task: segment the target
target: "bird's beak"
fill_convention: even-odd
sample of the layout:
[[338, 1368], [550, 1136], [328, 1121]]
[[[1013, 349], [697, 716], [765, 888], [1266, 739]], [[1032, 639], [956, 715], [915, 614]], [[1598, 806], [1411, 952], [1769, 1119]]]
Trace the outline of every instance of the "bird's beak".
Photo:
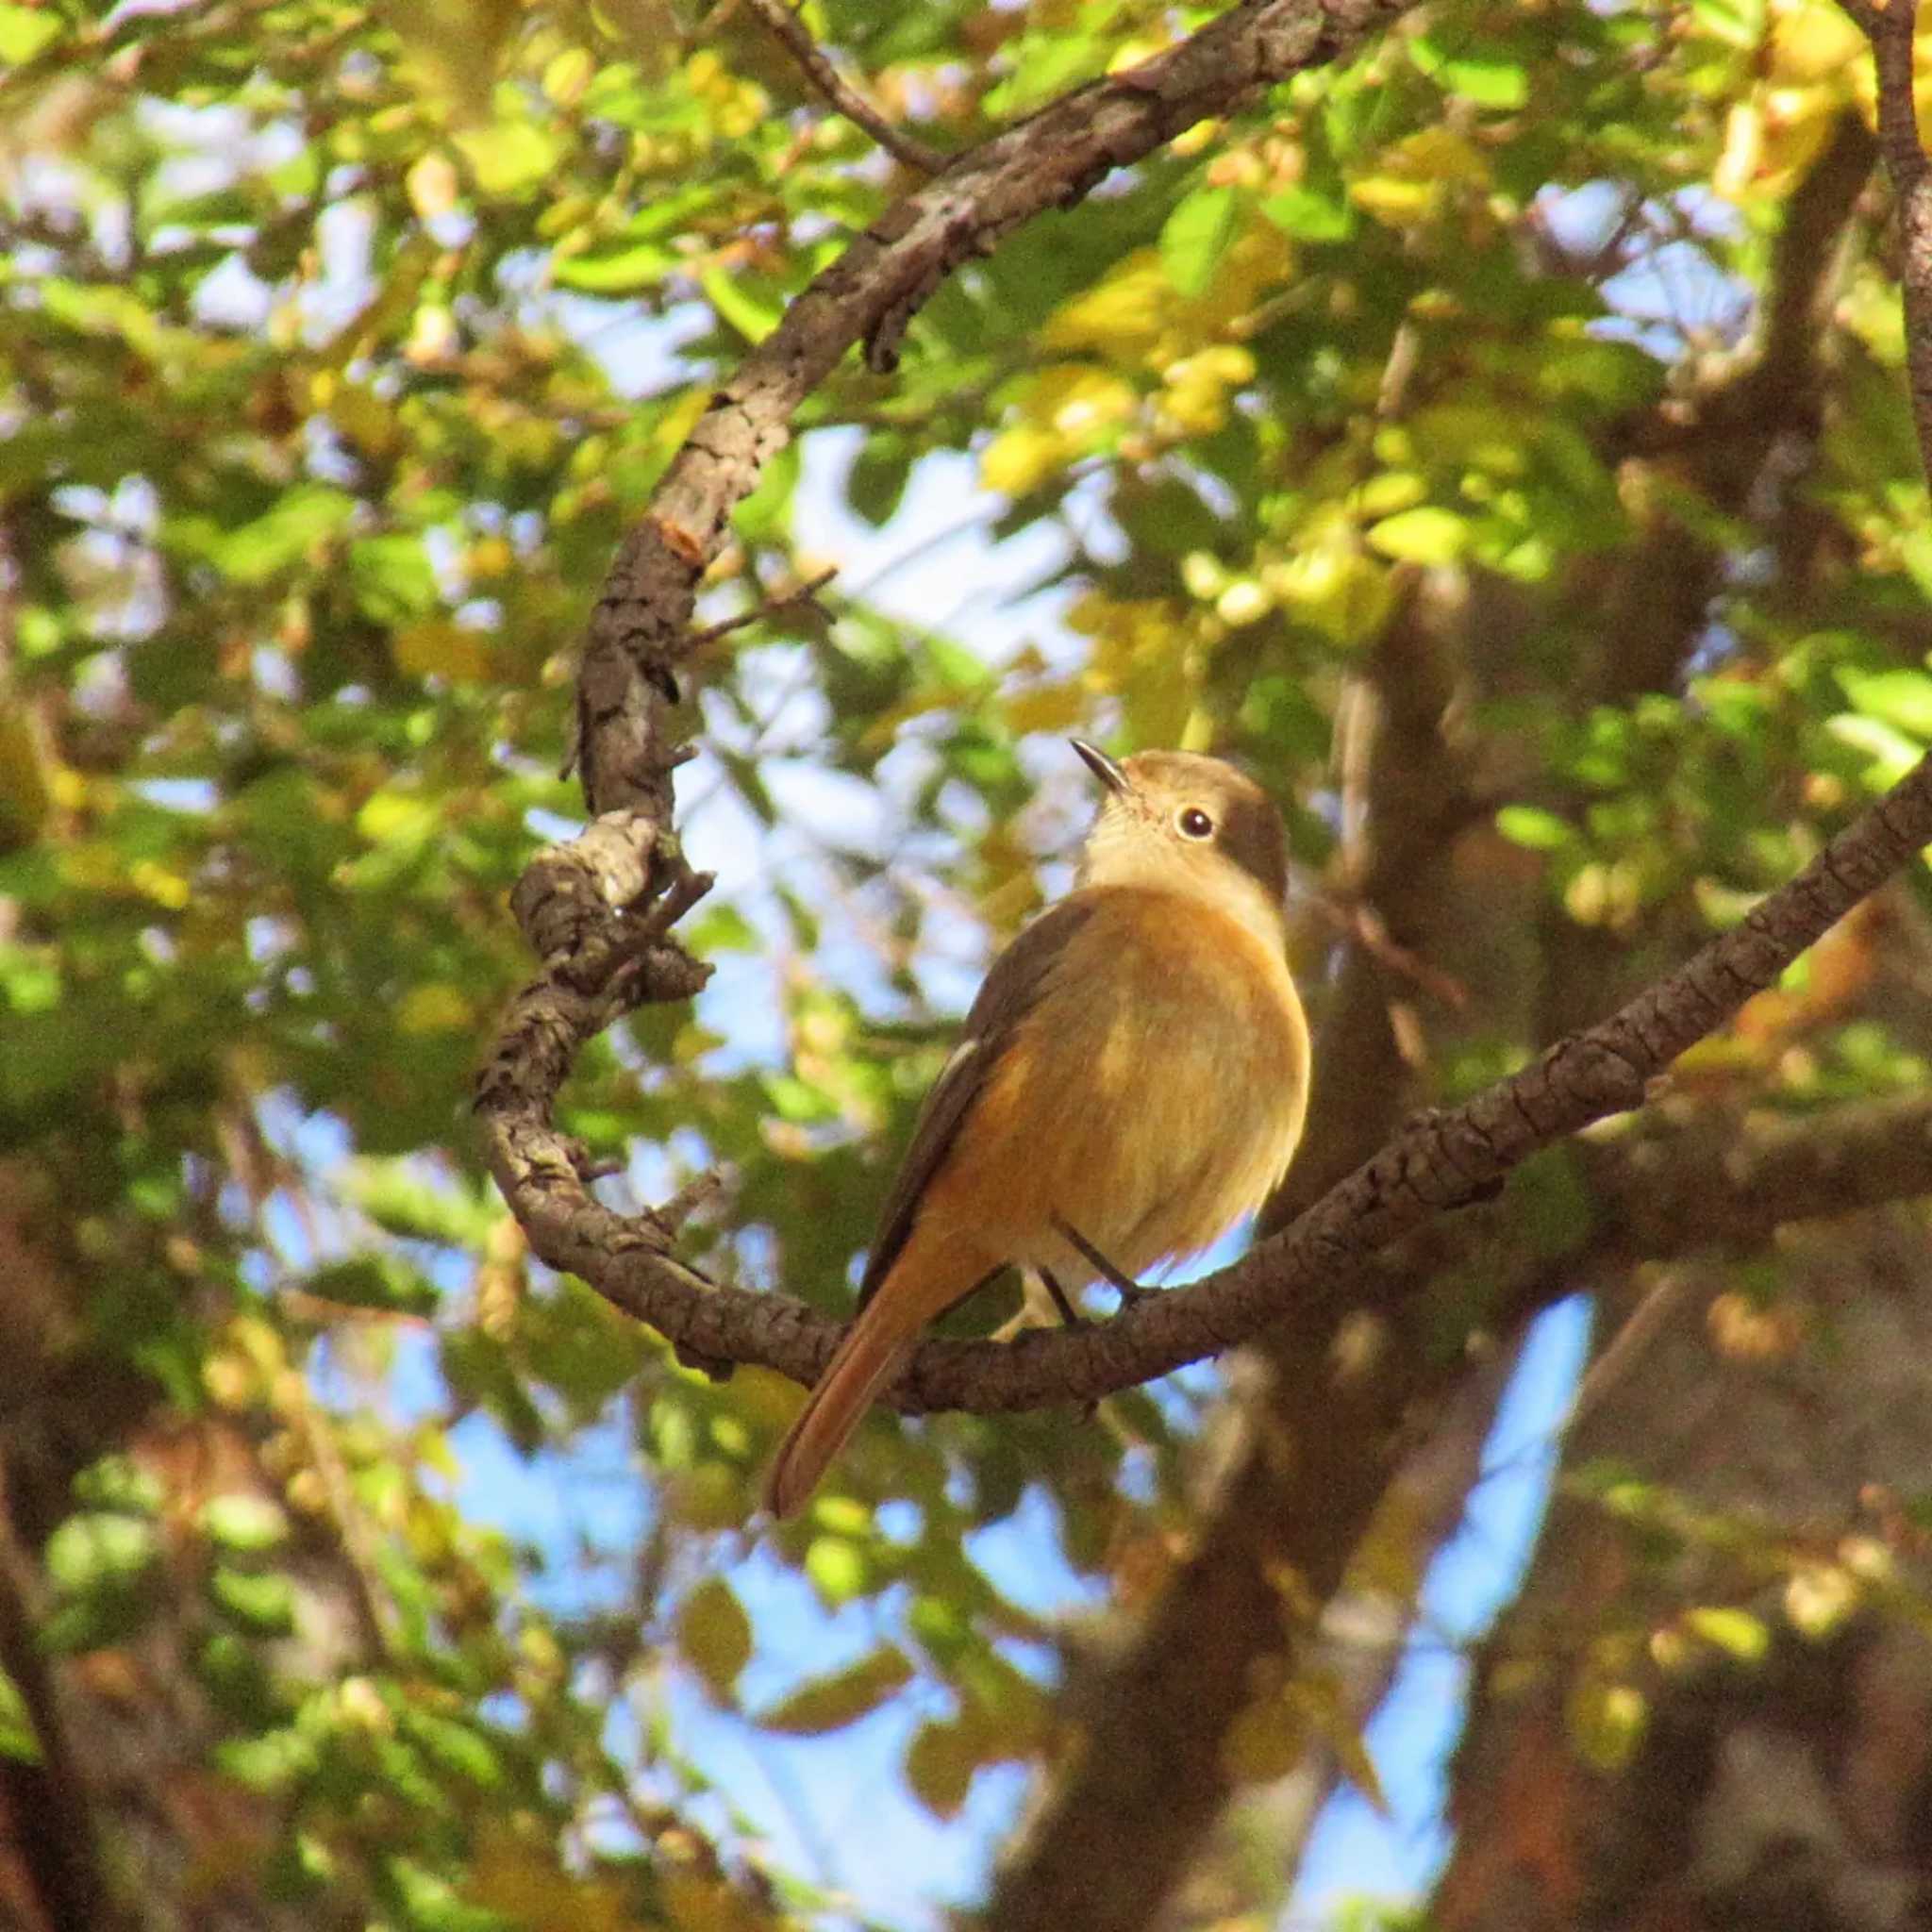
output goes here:
[[1122, 766], [1113, 758], [1088, 741], [1074, 739], [1069, 741], [1074, 749], [1093, 774], [1108, 790], [1116, 794], [1125, 794], [1130, 789], [1130, 780]]

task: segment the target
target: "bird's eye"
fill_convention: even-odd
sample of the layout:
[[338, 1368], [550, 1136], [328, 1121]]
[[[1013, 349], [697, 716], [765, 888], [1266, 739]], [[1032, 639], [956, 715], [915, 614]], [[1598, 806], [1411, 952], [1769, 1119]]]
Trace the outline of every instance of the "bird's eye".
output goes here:
[[1208, 812], [1197, 807], [1189, 807], [1181, 810], [1176, 819], [1177, 827], [1185, 837], [1198, 841], [1210, 837], [1214, 829], [1214, 822]]

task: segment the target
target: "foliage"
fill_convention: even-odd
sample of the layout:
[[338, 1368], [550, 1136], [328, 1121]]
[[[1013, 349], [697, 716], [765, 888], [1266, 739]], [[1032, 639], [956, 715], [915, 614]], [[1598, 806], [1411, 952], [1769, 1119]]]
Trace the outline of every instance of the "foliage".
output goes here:
[[[0, 1266], [35, 1284], [6, 1319], [24, 1378], [8, 1459], [63, 1422], [15, 1509], [40, 1561], [52, 1655], [158, 1644], [207, 1705], [210, 1761], [262, 1808], [256, 1865], [273, 1894], [399, 1927], [756, 1925], [824, 1902], [772, 1861], [692, 1738], [822, 1735], [896, 1712], [910, 1792], [951, 1820], [990, 1768], [1058, 1762], [1075, 1723], [1053, 1693], [1083, 1620], [1046, 1612], [1027, 1573], [1113, 1614], [1146, 1602], [1187, 1548], [1207, 1377], [1078, 1415], [871, 1426], [808, 1517], [751, 1556], [734, 1540], [792, 1396], [756, 1373], [714, 1386], [525, 1254], [478, 1169], [462, 1111], [480, 1041], [527, 964], [504, 903], [521, 866], [579, 807], [562, 765], [571, 653], [620, 535], [719, 377], [907, 178], [812, 95], [748, 8], [310, 0], [102, 13], [0, 3]], [[758, 624], [704, 657], [689, 716], [706, 755], [683, 778], [693, 855], [725, 874], [691, 933], [723, 970], [693, 1010], [647, 1013], [582, 1069], [567, 1123], [641, 1201], [723, 1165], [728, 1205], [692, 1238], [701, 1263], [837, 1307], [975, 964], [1055, 882], [1083, 805], [1062, 733], [1225, 749], [1263, 773], [1287, 808], [1308, 905], [1345, 835], [1334, 725], [1420, 572], [1513, 600], [1520, 650], [1474, 667], [1461, 725], [1481, 746], [1483, 834], [1462, 861], [1527, 884], [1534, 921], [1653, 959], [1740, 911], [1932, 740], [1932, 530], [1898, 387], [1901, 337], [1874, 232], [1857, 225], [1803, 476], [1738, 495], [1711, 397], [1751, 352], [1783, 209], [1870, 82], [1835, 11], [1813, 0], [1658, 9], [1450, 0], [1413, 12], [1354, 70], [1310, 75], [1012, 238], [923, 310], [893, 378], [848, 366], [807, 405], [707, 591], [709, 622], [745, 613], [813, 573], [829, 531], [933, 543], [969, 460], [991, 533], [1047, 558], [1024, 624], [993, 623], [941, 563], [828, 591], [829, 619]], [[817, 0], [805, 12], [888, 114], [957, 149], [1208, 16], [1126, 0], [879, 8]], [[1909, 1085], [1920, 1067], [1883, 1025], [1840, 1026], [1847, 957], [1830, 989], [1759, 1016], [1706, 1068], [1784, 1108]], [[508, 1446], [539, 1471], [617, 1454], [644, 1500], [600, 1550], [506, 1536], [461, 1465]], [[1704, 560], [1691, 675], [1623, 682], [1601, 619], [1671, 538]], [[1521, 1013], [1462, 1027], [1431, 1008], [1430, 1090], [1530, 1043]], [[807, 1596], [824, 1614], [809, 1664], [784, 1627]], [[1327, 928], [1310, 917], [1306, 974], [1319, 1008]], [[36, 1749], [9, 1706], [0, 1750]]]

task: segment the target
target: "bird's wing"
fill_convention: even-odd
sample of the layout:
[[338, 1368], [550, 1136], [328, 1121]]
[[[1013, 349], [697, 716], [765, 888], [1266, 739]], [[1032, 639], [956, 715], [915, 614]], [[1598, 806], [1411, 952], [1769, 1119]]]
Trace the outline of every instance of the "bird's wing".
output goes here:
[[1092, 914], [1085, 893], [1063, 900], [1027, 925], [994, 963], [966, 1017], [959, 1042], [924, 1100], [912, 1139], [883, 1209], [859, 1291], [858, 1307], [862, 1309], [876, 1291], [907, 1241], [925, 1189], [940, 1168], [970, 1111], [1011, 1041], [1019, 1024], [1037, 1002], [1051, 970], [1073, 937]]

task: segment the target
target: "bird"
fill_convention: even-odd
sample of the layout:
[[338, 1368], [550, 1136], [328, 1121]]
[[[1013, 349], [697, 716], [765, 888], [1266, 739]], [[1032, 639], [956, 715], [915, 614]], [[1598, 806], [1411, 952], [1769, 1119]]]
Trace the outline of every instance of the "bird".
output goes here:
[[1038, 1278], [1066, 1320], [1074, 1319], [1071, 1296], [1103, 1279], [1130, 1297], [1150, 1267], [1209, 1246], [1278, 1187], [1302, 1135], [1310, 1074], [1309, 1029], [1286, 958], [1286, 841], [1280, 813], [1261, 787], [1231, 763], [1198, 754], [1156, 749], [1117, 760], [1090, 741], [1070, 741], [1101, 786], [1101, 806], [1084, 843], [1074, 890], [1027, 924], [993, 964], [927, 1097], [879, 1219], [853, 1319], [770, 1464], [762, 1502], [774, 1519], [795, 1515], [928, 1324], [1011, 1265]]

